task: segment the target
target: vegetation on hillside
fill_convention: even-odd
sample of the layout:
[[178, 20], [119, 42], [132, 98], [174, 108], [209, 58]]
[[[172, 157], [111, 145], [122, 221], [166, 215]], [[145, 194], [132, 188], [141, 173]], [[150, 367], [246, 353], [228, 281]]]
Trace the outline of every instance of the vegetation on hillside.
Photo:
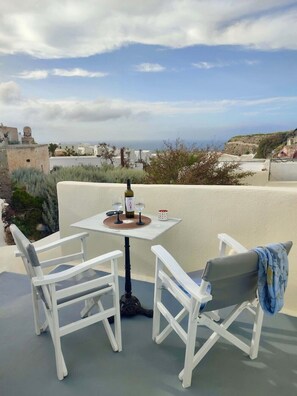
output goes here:
[[227, 143], [224, 150], [230, 154], [238, 154], [231, 151], [239, 148], [238, 147], [233, 145], [242, 143], [242, 150], [246, 150], [244, 144], [255, 145], [255, 150], [252, 151], [255, 153], [255, 158], [269, 158], [279, 152], [287, 142], [288, 138], [295, 136], [296, 131], [291, 130], [291, 131], [278, 132], [270, 133], [261, 133], [245, 135], [238, 135], [231, 138]]
[[258, 148], [255, 158], [266, 158], [271, 157], [274, 151], [275, 151], [279, 152], [283, 146], [287, 143], [287, 139], [293, 136], [294, 134], [292, 131], [290, 132], [279, 132], [275, 133], [263, 138], [260, 142]]

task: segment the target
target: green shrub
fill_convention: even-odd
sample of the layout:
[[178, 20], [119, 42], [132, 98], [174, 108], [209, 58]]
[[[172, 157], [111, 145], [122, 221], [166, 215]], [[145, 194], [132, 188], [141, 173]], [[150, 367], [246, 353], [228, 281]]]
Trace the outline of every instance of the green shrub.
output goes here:
[[[24, 215], [22, 208], [30, 206], [33, 208], [38, 203], [41, 213], [41, 217], [33, 215], [36, 221], [35, 226], [39, 223], [45, 224], [48, 229], [48, 233], [53, 233], [59, 230], [58, 206], [57, 193], [57, 183], [61, 181], [74, 181], [91, 182], [114, 183], [125, 183], [129, 177], [133, 183], [140, 184], [144, 182], [144, 172], [140, 170], [129, 169], [125, 168], [114, 168], [108, 165], [100, 168], [89, 166], [80, 166], [54, 169], [48, 176], [36, 169], [30, 168], [16, 170], [12, 173], [12, 177], [15, 195], [14, 208], [18, 213], [14, 220], [20, 222], [21, 228], [28, 237], [30, 230], [25, 230], [25, 226], [23, 225]], [[31, 232], [33, 230], [29, 227]]]
[[253, 173], [251, 172], [240, 172], [238, 164], [219, 163], [218, 159], [220, 155], [218, 152], [200, 149], [195, 147], [187, 148], [179, 139], [174, 144], [166, 143], [166, 150], [157, 152], [155, 157], [151, 160], [150, 164], [146, 168], [147, 175], [146, 182], [154, 184], [192, 184], [196, 185], [201, 184], [217, 185], [221, 184], [226, 185], [237, 184], [241, 184], [241, 180]]
[[37, 229], [37, 225], [43, 223], [42, 215], [42, 211], [43, 199], [40, 197], [35, 197], [31, 195], [23, 188], [15, 188], [12, 195], [11, 205], [15, 213], [11, 220], [14, 222], [29, 239], [34, 240], [40, 239], [44, 235]]
[[40, 197], [35, 197], [31, 195], [23, 188], [15, 188], [12, 195], [12, 201], [11, 203], [14, 208], [15, 209], [19, 211], [29, 210], [32, 208], [41, 209], [42, 207], [43, 199]]

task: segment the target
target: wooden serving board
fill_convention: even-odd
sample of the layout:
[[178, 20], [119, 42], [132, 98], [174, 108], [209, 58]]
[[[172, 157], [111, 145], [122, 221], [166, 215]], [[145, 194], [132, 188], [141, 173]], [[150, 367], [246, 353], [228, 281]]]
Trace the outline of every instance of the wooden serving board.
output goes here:
[[134, 229], [139, 227], [143, 227], [151, 223], [151, 219], [148, 217], [141, 215], [141, 219], [144, 224], [145, 225], [138, 225], [137, 223], [139, 218], [136, 214], [135, 217], [130, 219], [126, 219], [125, 214], [121, 214], [120, 216], [120, 220], [124, 221], [123, 222], [122, 224], [113, 224], [116, 220], [117, 216], [116, 215], [108, 217], [104, 219], [103, 224], [108, 227], [114, 229]]

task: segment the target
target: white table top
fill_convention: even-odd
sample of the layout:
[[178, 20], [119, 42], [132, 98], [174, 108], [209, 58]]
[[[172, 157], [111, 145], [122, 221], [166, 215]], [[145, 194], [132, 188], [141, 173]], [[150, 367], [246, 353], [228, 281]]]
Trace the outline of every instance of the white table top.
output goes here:
[[128, 237], [130, 237], [147, 240], [152, 240], [159, 236], [163, 233], [179, 223], [182, 220], [178, 218], [170, 218], [166, 221], [160, 221], [157, 216], [151, 215], [145, 213], [143, 214], [151, 219], [151, 223], [147, 225], [131, 229], [116, 229], [110, 228], [102, 223], [106, 218], [106, 212], [104, 212], [82, 220], [70, 225], [73, 227], [75, 227], [90, 231], [95, 231]]

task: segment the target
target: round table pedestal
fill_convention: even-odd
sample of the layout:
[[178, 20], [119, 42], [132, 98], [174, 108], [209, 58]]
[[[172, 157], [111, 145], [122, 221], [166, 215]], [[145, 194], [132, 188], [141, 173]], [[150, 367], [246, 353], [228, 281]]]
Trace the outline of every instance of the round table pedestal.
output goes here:
[[126, 294], [122, 296], [120, 300], [120, 304], [121, 316], [125, 316], [128, 317], [138, 315], [143, 315], [147, 317], [153, 317], [153, 310], [149, 309], [146, 309], [142, 307], [139, 301], [136, 296]]

